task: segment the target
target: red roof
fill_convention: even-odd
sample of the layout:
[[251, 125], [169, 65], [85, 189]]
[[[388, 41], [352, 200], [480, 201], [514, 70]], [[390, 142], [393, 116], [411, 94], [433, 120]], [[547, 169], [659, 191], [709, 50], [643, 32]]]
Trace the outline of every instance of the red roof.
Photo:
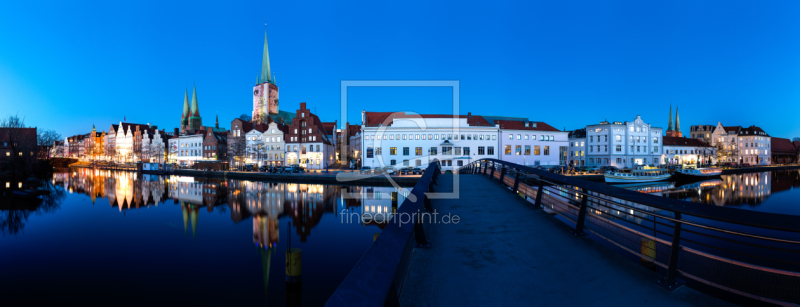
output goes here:
[[335, 128], [336, 122], [323, 122], [321, 123], [326, 132], [325, 136], [326, 135], [332, 135], [335, 130], [336, 130]]
[[[475, 115], [459, 115], [455, 116], [450, 114], [407, 114], [404, 112], [365, 112], [365, 118], [366, 122], [365, 126], [373, 127], [385, 124], [387, 126], [391, 126], [394, 118], [467, 118], [467, 124], [471, 126], [493, 126], [486, 119], [481, 116]], [[391, 119], [390, 116], [394, 116]]]
[[500, 125], [500, 129], [517, 130], [524, 130], [547, 131], [561, 131], [543, 122], [527, 122], [529, 126], [525, 126], [526, 122], [522, 121], [502, 120], [496, 120], [495, 122]]
[[797, 153], [798, 150], [794, 143], [789, 139], [773, 137], [771, 140], [771, 149], [773, 153]]
[[705, 142], [699, 139], [692, 138], [678, 137], [673, 137], [663, 136], [663, 146], [680, 146], [703, 147], [713, 147]]

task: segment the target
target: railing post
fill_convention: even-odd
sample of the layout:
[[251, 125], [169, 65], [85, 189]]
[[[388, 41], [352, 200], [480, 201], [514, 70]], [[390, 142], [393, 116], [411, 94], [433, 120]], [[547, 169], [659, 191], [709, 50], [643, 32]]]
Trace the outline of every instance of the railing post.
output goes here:
[[520, 171], [518, 169], [515, 176], [514, 185], [512, 189], [512, 192], [516, 194], [518, 189], [519, 179], [520, 175]]
[[499, 181], [502, 185], [504, 185], [503, 181], [505, 174], [507, 170], [506, 166], [505, 165], [501, 165], [501, 170], [500, 174]]
[[414, 228], [416, 247], [425, 248], [432, 246], [428, 240], [427, 240], [425, 235], [424, 230], [422, 223], [423, 219], [420, 211], [417, 211], [417, 216]]
[[584, 189], [581, 199], [581, 202], [577, 219], [575, 230], [573, 231], [573, 235], [577, 237], [587, 235], [583, 232], [585, 219], [587, 208], [587, 198], [589, 198], [585, 194], [589, 192]]
[[[674, 229], [668, 266], [666, 277], [657, 281], [659, 285], [670, 291], [673, 291], [683, 285], [684, 281], [677, 279], [678, 269], [678, 263], [679, 253], [681, 249], [680, 244], [681, 223], [676, 221], [674, 224]], [[678, 212], [674, 212], [676, 220], [680, 220], [682, 215]]]
[[492, 162], [491, 169], [490, 178], [494, 178], [493, 177], [495, 170], [495, 164], [496, 163]]
[[543, 190], [543, 182], [540, 177], [535, 201], [534, 206], [534, 208], [542, 208], [541, 202], [542, 198]]

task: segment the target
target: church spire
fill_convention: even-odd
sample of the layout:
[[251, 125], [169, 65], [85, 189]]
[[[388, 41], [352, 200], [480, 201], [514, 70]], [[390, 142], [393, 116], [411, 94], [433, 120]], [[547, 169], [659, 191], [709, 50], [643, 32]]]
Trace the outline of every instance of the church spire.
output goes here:
[[184, 125], [188, 125], [188, 120], [190, 107], [188, 97], [188, 89], [185, 89], [185, 93], [183, 109], [182, 118], [181, 123]]
[[193, 94], [191, 106], [190, 116], [193, 117], [200, 117], [199, 114], [199, 108], [197, 98], [196, 89], [196, 85], [193, 85]]
[[667, 131], [672, 131], [673, 129], [673, 125], [671, 109], [671, 104], [670, 102], [669, 118], [668, 123], [668, 127]]
[[216, 114], [215, 127], [216, 128], [218, 129], [219, 127], [218, 114]]
[[265, 25], [265, 33], [263, 51], [262, 65], [261, 78], [261, 83], [272, 83], [271, 77], [271, 73], [270, 69], [268, 49], [267, 39], [266, 24]]
[[676, 111], [675, 126], [675, 130], [678, 132], [680, 132], [680, 126], [679, 115], [678, 108], [680, 108], [676, 106]]

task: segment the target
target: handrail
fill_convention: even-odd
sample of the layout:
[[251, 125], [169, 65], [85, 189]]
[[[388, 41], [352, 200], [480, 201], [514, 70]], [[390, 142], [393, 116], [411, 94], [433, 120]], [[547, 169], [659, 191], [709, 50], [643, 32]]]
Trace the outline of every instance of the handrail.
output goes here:
[[[408, 247], [415, 238], [417, 244], [424, 245], [428, 242], [424, 236], [421, 221], [418, 214], [424, 203], [426, 208], [430, 211], [430, 202], [426, 195], [431, 189], [441, 171], [438, 162], [432, 162], [428, 167], [381, 233], [330, 298], [326, 301], [326, 306], [375, 306], [384, 305], [387, 301], [398, 300], [394, 282], [397, 274], [404, 274], [403, 260], [407, 255]], [[411, 223], [405, 223], [401, 220], [403, 216], [417, 216], [416, 220], [410, 217]]]
[[800, 216], [744, 210], [733, 208], [710, 206], [698, 206], [696, 203], [646, 194], [628, 190], [602, 183], [593, 182], [549, 172], [505, 161], [494, 159], [481, 159], [472, 162], [487, 161], [505, 165], [552, 180], [564, 185], [569, 185], [596, 192], [631, 202], [645, 204], [650, 207], [708, 219], [760, 228], [800, 233]]
[[[632, 191], [601, 183], [587, 181], [495, 159], [479, 159], [460, 168], [459, 173], [466, 174], [477, 173], [498, 181], [502, 185], [512, 187], [512, 191], [526, 197], [536, 197], [534, 209], [545, 205], [541, 197], [545, 194], [548, 208], [575, 225], [573, 233], [577, 236], [586, 235], [585, 230], [650, 263], [666, 269], [665, 277], [658, 280], [658, 284], [671, 291], [683, 284], [678, 275], [740, 295], [777, 304], [800, 303], [800, 262], [794, 261], [800, 251], [800, 241], [792, 233], [800, 233], [800, 216], [709, 206]], [[649, 211], [646, 207], [671, 212], [673, 216], [657, 211]], [[658, 224], [673, 233], [656, 230]], [[694, 246], [715, 250], [711, 252], [701, 251]], [[625, 226], [621, 221], [631, 223], [637, 227]], [[699, 229], [720, 233], [720, 235], [704, 232]], [[682, 226], [691, 226], [697, 229], [682, 229]], [[722, 244], [713, 244], [713, 240], [722, 240]], [[753, 252], [754, 248], [761, 248], [761, 253]], [[741, 248], [734, 248], [733, 244], [742, 244]], [[683, 215], [700, 219], [685, 219]], [[641, 229], [653, 232], [647, 235]], [[699, 237], [712, 240], [704, 242]], [[624, 212], [624, 219], [618, 216]], [[645, 223], [652, 223], [652, 229]], [[761, 282], [743, 282], [757, 280]], [[664, 237], [671, 237], [671, 242]]]

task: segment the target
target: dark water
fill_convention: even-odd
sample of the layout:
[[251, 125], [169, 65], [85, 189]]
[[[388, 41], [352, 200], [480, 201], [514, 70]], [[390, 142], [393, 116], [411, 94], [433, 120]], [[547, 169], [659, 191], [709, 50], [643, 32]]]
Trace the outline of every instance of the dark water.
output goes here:
[[[361, 212], [392, 212], [391, 187], [347, 187], [328, 185], [275, 183], [232, 180], [204, 180], [187, 177], [167, 177], [75, 168], [72, 173], [57, 173], [50, 183], [55, 192], [44, 201], [24, 204], [5, 198], [0, 208], [0, 303], [35, 305], [47, 302], [61, 303], [72, 302], [96, 305], [162, 304], [202, 305], [322, 305], [373, 242], [373, 235], [381, 231], [382, 224], [358, 219]], [[298, 286], [286, 285], [285, 252], [289, 246], [302, 249], [302, 281]], [[397, 202], [402, 204], [404, 189]]]
[[785, 170], [781, 171], [759, 172], [740, 174], [723, 175], [717, 179], [691, 182], [673, 181], [667, 181], [634, 186], [624, 186], [624, 188], [650, 194], [716, 206], [723, 206], [757, 211], [796, 215], [800, 215], [800, 170]]

